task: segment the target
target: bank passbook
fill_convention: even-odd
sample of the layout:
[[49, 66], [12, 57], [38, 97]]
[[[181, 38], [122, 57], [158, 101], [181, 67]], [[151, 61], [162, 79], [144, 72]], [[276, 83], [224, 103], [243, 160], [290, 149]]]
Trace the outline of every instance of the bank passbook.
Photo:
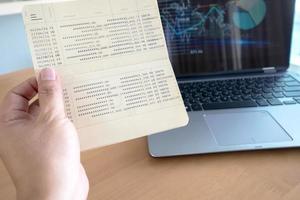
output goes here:
[[36, 73], [42, 69], [51, 67], [55, 68], [62, 80], [66, 114], [75, 125], [78, 131], [82, 150], [100, 147], [184, 126], [188, 124], [188, 117], [169, 58], [157, 2], [156, 0], [81, 0], [57, 3], [30, 5], [24, 7], [23, 17], [34, 66]]

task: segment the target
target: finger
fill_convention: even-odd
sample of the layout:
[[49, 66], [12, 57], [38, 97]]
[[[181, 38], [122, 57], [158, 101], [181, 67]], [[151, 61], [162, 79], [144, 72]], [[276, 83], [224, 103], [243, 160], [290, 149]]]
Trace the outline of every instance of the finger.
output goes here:
[[53, 68], [46, 68], [41, 71], [39, 75], [38, 84], [38, 91], [40, 108], [41, 114], [48, 114], [57, 116], [58, 115], [63, 116], [65, 115], [64, 110], [64, 105], [62, 89], [60, 80], [55, 71]]
[[38, 89], [38, 85], [36, 80], [37, 79], [33, 77], [22, 83], [11, 90], [8, 93], [4, 99], [3, 104], [3, 109], [6, 111], [13, 113], [16, 111], [27, 112], [29, 104], [29, 101], [35, 96], [36, 96]]
[[33, 116], [36, 117], [39, 115], [40, 111], [39, 100], [34, 101], [29, 107], [28, 112], [28, 113]]

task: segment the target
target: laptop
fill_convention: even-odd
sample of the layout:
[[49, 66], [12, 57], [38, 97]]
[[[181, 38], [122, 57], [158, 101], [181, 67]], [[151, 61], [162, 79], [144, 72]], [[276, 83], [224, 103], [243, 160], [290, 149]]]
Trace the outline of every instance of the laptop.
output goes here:
[[150, 154], [155, 157], [163, 157], [224, 152], [300, 147], [300, 75], [289, 71], [289, 64], [294, 12], [295, 0], [159, 0], [159, 5], [170, 57], [190, 119], [189, 126], [147, 137]]

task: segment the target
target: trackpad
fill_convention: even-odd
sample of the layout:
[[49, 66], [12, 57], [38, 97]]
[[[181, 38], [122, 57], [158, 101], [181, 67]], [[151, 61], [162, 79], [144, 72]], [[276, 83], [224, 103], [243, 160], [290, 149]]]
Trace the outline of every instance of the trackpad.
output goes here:
[[269, 113], [264, 111], [259, 111], [257, 112], [248, 112], [226, 113], [209, 114], [205, 114], [204, 117], [208, 126], [215, 137], [219, 145], [225, 146], [234, 145], [253, 144], [264, 143], [281, 142], [292, 141], [292, 139], [287, 133]]

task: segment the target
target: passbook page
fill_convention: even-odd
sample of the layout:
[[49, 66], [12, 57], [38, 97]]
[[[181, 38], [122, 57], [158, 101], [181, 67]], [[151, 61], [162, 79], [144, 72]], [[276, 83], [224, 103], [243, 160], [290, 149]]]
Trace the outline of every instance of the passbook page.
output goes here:
[[23, 16], [26, 30], [36, 72], [47, 67], [54, 67], [62, 78], [66, 113], [69, 119], [73, 121], [78, 131], [82, 150], [103, 146], [115, 143], [184, 126], [188, 123], [188, 118], [169, 58], [158, 8], [157, 0], [85, 0], [59, 3], [45, 4], [26, 6], [23, 11]]

